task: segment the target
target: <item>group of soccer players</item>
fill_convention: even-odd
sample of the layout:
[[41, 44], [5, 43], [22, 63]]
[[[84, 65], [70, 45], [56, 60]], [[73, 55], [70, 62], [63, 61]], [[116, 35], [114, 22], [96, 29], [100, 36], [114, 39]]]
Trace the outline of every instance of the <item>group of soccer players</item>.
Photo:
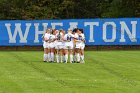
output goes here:
[[69, 31], [65, 31], [62, 29], [58, 30], [49, 28], [49, 29], [46, 30], [44, 36], [43, 34], [43, 38], [44, 44], [43, 42], [44, 52], [43, 61], [46, 62], [51, 62], [64, 63], [68, 63], [68, 58], [70, 59], [69, 63], [85, 63], [84, 58], [85, 39], [85, 36], [83, 30], [84, 29], [80, 29], [76, 28], [72, 30], [70, 29], [67, 30]]

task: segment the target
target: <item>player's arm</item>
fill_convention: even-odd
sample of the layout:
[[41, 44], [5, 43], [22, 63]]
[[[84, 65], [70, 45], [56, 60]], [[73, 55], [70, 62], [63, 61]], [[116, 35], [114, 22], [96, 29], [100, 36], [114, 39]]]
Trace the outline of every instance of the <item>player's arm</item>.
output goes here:
[[49, 42], [49, 40], [47, 39], [45, 39], [45, 42]]
[[63, 41], [68, 42], [70, 42], [70, 40], [67, 40], [67, 35], [65, 35], [63, 39]]
[[82, 42], [81, 38], [80, 41], [77, 37], [75, 41], [78, 42]]
[[43, 34], [42, 39], [44, 42], [45, 40], [44, 35]]
[[76, 40], [78, 39], [74, 40], [77, 42], [81, 42], [81, 40]]
[[61, 38], [61, 40], [57, 39], [59, 43], [60, 42], [64, 41], [64, 35], [62, 33]]
[[62, 42], [64, 40], [57, 40], [58, 42]]
[[49, 38], [45, 37], [44, 36], [44, 41], [47, 42], [49, 41]]
[[57, 39], [55, 37], [53, 40], [50, 41], [53, 42]]
[[74, 38], [73, 36], [74, 42], [78, 42], [79, 40], [78, 41], [78, 36], [74, 36]]
[[80, 42], [82, 41], [77, 39], [79, 38], [74, 38], [75, 42]]
[[54, 40], [55, 42], [57, 39], [57, 37], [55, 37]]
[[66, 38], [66, 36], [62, 35], [62, 41], [67, 41]]
[[83, 35], [78, 35], [81, 37], [81, 41], [85, 42], [85, 36]]
[[63, 40], [64, 41], [68, 41], [66, 39], [66, 35], [64, 35]]
[[71, 36], [74, 40], [75, 38], [75, 37], [72, 33]]

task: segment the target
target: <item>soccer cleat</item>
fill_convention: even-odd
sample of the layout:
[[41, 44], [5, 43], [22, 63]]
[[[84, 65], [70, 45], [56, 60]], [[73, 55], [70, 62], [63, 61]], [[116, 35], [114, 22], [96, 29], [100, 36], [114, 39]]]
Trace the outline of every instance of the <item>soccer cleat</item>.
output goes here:
[[84, 59], [82, 62], [83, 63], [85, 63]]
[[85, 63], [85, 61], [83, 60], [81, 60], [80, 63]]
[[73, 61], [73, 63], [76, 63], [76, 61]]
[[63, 63], [68, 63], [65, 61], [63, 61]]
[[77, 63], [80, 63], [80, 61], [77, 61]]
[[54, 61], [50, 61], [50, 63], [54, 63]]

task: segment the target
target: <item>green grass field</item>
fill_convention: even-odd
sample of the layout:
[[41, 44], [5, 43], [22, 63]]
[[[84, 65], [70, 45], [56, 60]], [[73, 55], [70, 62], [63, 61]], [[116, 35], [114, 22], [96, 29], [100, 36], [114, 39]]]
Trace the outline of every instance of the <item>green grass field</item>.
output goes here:
[[42, 62], [42, 58], [43, 52], [39, 51], [33, 52], [34, 51], [26, 52], [28, 51], [21, 52], [23, 51], [17, 52], [10, 52], [6, 51], [8, 52], [0, 52], [0, 93], [140, 93], [140, 51], [104, 51], [100, 52], [94, 51], [86, 51], [85, 53], [86, 63], [84, 64], [70, 64], [44, 63]]

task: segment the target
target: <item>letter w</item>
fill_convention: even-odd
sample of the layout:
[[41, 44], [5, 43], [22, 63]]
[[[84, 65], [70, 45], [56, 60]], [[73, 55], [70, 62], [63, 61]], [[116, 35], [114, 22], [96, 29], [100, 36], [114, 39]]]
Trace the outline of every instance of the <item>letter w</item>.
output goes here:
[[11, 25], [12, 24], [8, 23], [4, 25], [6, 26], [8, 32], [9, 38], [9, 43], [16, 43], [16, 38], [18, 33], [19, 33], [20, 39], [20, 43], [27, 43], [27, 38], [31, 25], [31, 23], [26, 23], [26, 29], [24, 34], [24, 36], [22, 31], [21, 28], [21, 23], [16, 23], [15, 25], [15, 29], [13, 35], [12, 34], [11, 29]]

